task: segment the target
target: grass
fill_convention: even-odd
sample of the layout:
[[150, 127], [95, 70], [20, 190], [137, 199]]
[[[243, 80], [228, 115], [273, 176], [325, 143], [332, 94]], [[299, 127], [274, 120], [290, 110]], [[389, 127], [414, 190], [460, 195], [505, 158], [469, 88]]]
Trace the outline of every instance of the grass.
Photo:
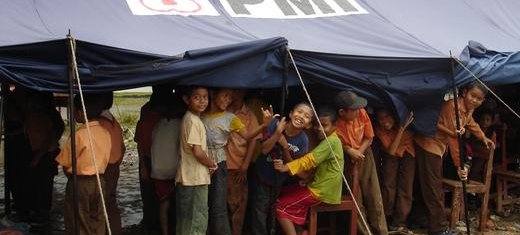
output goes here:
[[151, 93], [143, 92], [126, 92], [122, 93], [115, 93], [114, 98], [114, 106], [135, 106], [139, 108], [140, 107], [149, 100]]

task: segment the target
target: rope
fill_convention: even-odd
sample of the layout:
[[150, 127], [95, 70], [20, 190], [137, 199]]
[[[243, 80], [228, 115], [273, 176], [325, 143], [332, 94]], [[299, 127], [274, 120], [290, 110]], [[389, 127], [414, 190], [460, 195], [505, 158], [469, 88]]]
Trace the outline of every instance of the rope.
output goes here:
[[518, 119], [520, 119], [520, 115], [514, 110], [504, 101], [494, 92], [482, 81], [470, 70], [457, 58], [452, 56], [451, 58], [453, 59], [461, 66], [476, 80], [482, 85], [496, 98], [505, 106], [514, 114], [516, 115]]
[[97, 161], [96, 161], [92, 138], [90, 127], [88, 124], [88, 119], [86, 111], [86, 107], [84, 101], [83, 93], [80, 81], [79, 74], [77, 67], [76, 54], [75, 55], [76, 46], [75, 39], [71, 37], [72, 40], [69, 40], [71, 48], [73, 69], [75, 78], [76, 78], [78, 86], [80, 98], [83, 109], [82, 109], [85, 120], [85, 125], [87, 130], [90, 148], [89, 148], [91, 155], [91, 159], [95, 169], [97, 182], [100, 195], [105, 219], [108, 232], [109, 235], [112, 235], [109, 221], [102, 187], [101, 186], [101, 182], [97, 165]]
[[[316, 110], [309, 93], [304, 83], [301, 75], [296, 65], [296, 64], [289, 47], [286, 47], [288, 53], [295, 69], [300, 82], [302, 86], [302, 88], [306, 95], [306, 97], [310, 104], [315, 117], [318, 117]], [[353, 201], [356, 208], [363, 223], [367, 230], [369, 235], [372, 235], [371, 231], [361, 211], [353, 193], [343, 172], [341, 172], [342, 177], [345, 184], [351, 197], [354, 199]], [[334, 153], [332, 146], [328, 138], [326, 137], [325, 140], [327, 143], [329, 148], [333, 154], [337, 166], [341, 169], [341, 167], [338, 160], [338, 156]], [[324, 135], [324, 136], [327, 136], [322, 125], [319, 121], [317, 122], [320, 127], [320, 129]]]

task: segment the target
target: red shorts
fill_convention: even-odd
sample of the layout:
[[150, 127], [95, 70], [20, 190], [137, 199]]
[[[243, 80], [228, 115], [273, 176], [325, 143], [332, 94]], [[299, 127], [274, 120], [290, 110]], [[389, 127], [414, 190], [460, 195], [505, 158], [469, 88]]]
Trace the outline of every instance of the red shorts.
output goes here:
[[281, 195], [278, 199], [276, 205], [276, 212], [277, 218], [282, 218], [287, 219], [298, 225], [305, 225], [305, 223], [308, 211], [309, 208], [320, 203], [320, 201], [314, 198], [308, 188], [297, 185], [292, 186], [288, 186], [287, 190], [283, 190], [287, 193]]
[[159, 200], [159, 201], [163, 201], [169, 198], [174, 189], [175, 185], [175, 181], [174, 179], [170, 180], [163, 180], [153, 179], [156, 194]]

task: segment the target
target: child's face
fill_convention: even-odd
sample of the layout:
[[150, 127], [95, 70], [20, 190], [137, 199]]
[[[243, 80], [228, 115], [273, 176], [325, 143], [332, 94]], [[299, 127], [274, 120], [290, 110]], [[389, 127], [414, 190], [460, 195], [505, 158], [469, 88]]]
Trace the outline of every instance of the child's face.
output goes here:
[[[319, 125], [315, 125], [314, 129], [318, 138], [321, 140], [325, 139], [326, 137], [333, 133], [336, 129], [335, 123], [333, 122], [329, 116], [320, 116], [319, 119], [319, 121], [323, 127], [323, 129], [321, 129]], [[325, 132], [326, 136], [324, 136], [323, 132]]]
[[217, 91], [213, 100], [212, 101], [219, 111], [225, 111], [230, 104], [231, 104], [233, 91], [230, 89], [221, 89]]
[[339, 117], [343, 120], [346, 121], [351, 121], [357, 118], [359, 114], [359, 109], [340, 109], [338, 112]]
[[468, 90], [467, 91], [466, 89], [463, 95], [463, 100], [465, 105], [468, 110], [473, 110], [479, 107], [483, 102], [485, 98], [485, 95], [483, 91], [476, 87], [474, 87]]
[[195, 113], [201, 114], [207, 107], [208, 105], [208, 92], [206, 88], [198, 88], [194, 90], [193, 90], [192, 94], [188, 97], [184, 97], [184, 100], [187, 105], [189, 110]]
[[377, 119], [379, 126], [386, 130], [390, 130], [394, 127], [395, 121], [393, 117], [388, 111], [385, 110], [377, 112]]
[[299, 105], [293, 109], [290, 113], [289, 115], [290, 119], [290, 124], [294, 127], [298, 129], [304, 129], [310, 127], [311, 122], [313, 117], [313, 113], [311, 108], [309, 106], [305, 105]]
[[491, 115], [489, 114], [486, 114], [482, 115], [482, 116], [479, 121], [479, 125], [483, 128], [487, 128], [491, 126], [493, 123], [493, 119]]

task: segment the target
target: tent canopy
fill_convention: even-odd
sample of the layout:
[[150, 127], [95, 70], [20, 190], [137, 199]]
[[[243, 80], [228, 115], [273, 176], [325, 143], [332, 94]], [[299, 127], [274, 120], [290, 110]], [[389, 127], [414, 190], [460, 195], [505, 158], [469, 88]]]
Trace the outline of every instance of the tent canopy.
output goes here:
[[[374, 106], [391, 105], [402, 120], [411, 109], [416, 115], [415, 129], [431, 135], [435, 130], [435, 125], [443, 95], [449, 87], [451, 76], [449, 54], [457, 55], [471, 38], [499, 51], [520, 51], [519, 18], [514, 9], [520, 9], [520, 2], [513, 0], [504, 0], [490, 7], [487, 0], [442, 0], [438, 1], [418, 0], [255, 0], [123, 0], [113, 1], [93, 0], [89, 1], [71, 0], [41, 1], [5, 1], [0, 9], [0, 78], [38, 90], [65, 92], [68, 87], [69, 56], [66, 35], [70, 31], [72, 36], [77, 39], [77, 60], [84, 89], [88, 92], [124, 89], [169, 82], [186, 85], [193, 84], [248, 88], [281, 87], [286, 59], [285, 47], [289, 47], [306, 81], [316, 82], [342, 89], [352, 89], [367, 97]], [[288, 80], [289, 85], [297, 84], [295, 73], [291, 69]]]

